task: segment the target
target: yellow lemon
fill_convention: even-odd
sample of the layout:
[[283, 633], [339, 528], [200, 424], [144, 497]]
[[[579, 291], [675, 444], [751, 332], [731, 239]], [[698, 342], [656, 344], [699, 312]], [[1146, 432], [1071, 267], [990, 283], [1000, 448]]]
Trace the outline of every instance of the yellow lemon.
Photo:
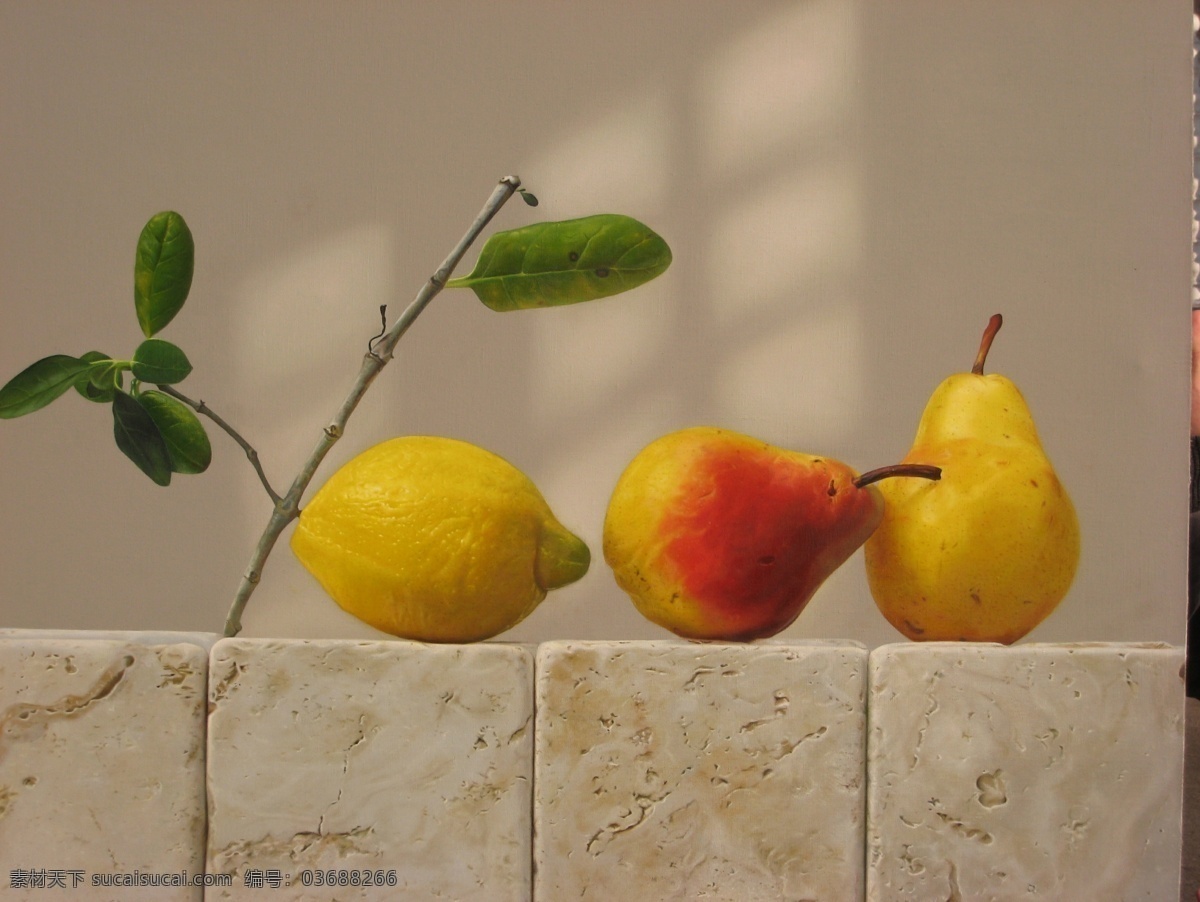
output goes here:
[[304, 508], [290, 543], [297, 557], [341, 608], [378, 629], [400, 637], [433, 642], [466, 642], [489, 638], [517, 624], [541, 602], [548, 591], [582, 578], [591, 562], [588, 546], [559, 523], [533, 482], [505, 460], [475, 445], [449, 438], [414, 436], [393, 439], [372, 447], [342, 466]]

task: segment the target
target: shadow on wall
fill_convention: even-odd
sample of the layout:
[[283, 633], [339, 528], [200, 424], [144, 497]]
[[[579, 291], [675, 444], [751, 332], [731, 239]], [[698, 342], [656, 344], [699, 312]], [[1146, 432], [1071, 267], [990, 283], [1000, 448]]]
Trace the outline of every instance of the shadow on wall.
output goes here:
[[[851, 5], [821, 0], [789, 8], [748, 26], [671, 83], [650, 88], [635, 119], [624, 106], [527, 167], [559, 192], [576, 195], [579, 208], [617, 204], [639, 209], [649, 223], [662, 222], [676, 257], [670, 272], [639, 295], [580, 311], [577, 322], [542, 316], [532, 323], [531, 424], [539, 447], [552, 450], [539, 465], [543, 489], [556, 504], [567, 498], [596, 552], [608, 496], [624, 465], [650, 440], [673, 429], [700, 424], [728, 426], [779, 445], [843, 455], [861, 424], [865, 351], [859, 303], [862, 241], [856, 89], [857, 25]], [[651, 638], [665, 634], [639, 620], [600, 561], [590, 578], [542, 608], [517, 634], [529, 639], [568, 635]], [[629, 181], [612, 184], [613, 171], [631, 173]], [[621, 168], [605, 165], [629, 152], [636, 148]]]
[[[582, 582], [556, 593], [507, 639], [649, 638], [665, 634], [640, 618], [616, 587], [600, 554], [600, 530], [609, 493], [624, 465], [642, 446], [666, 431], [699, 423], [727, 426], [781, 445], [844, 456], [862, 422], [866, 346], [860, 307], [863, 239], [856, 92], [858, 81], [856, 8], [836, 0], [816, 0], [761, 17], [696, 59], [694, 67], [644, 86], [643, 94], [590, 104], [522, 165], [519, 173], [543, 202], [534, 219], [562, 219], [604, 211], [633, 214], [667, 237], [676, 259], [668, 275], [632, 293], [586, 305], [496, 316], [461, 293], [448, 292], [432, 304], [357, 414], [356, 439], [341, 442], [313, 484], [316, 488], [339, 464], [371, 443], [401, 432], [435, 432], [475, 441], [507, 458], [534, 478], [554, 509], [593, 549], [593, 570]], [[366, 225], [323, 241], [250, 276], [241, 291], [238, 357], [260, 373], [263, 353], [274, 353], [264, 391], [283, 400], [271, 422], [260, 423], [261, 441], [285, 460], [300, 460], [313, 445], [313, 411], [333, 410], [344, 395], [353, 363], [342, 350], [357, 337], [367, 340], [374, 310], [387, 303], [395, 316], [413, 278], [398, 279], [387, 250], [399, 237], [383, 225]], [[254, 633], [368, 635], [328, 602], [286, 550], [279, 548], [246, 618]], [[258, 339], [283, 308], [295, 325], [293, 346], [265, 350]], [[248, 528], [259, 529], [260, 487], [246, 479]], [[322, 329], [305, 328], [305, 322], [328, 322], [327, 309], [347, 309], [352, 297], [355, 312]], [[497, 220], [497, 229], [521, 224], [511, 206]], [[409, 373], [402, 360], [407, 354], [434, 367]], [[405, 410], [380, 425], [381, 401]]]
[[[674, 55], [650, 72], [617, 55], [617, 84], [545, 115], [536, 109], [504, 159], [543, 201], [537, 212], [509, 205], [496, 228], [612, 210], [642, 218], [670, 242], [676, 260], [665, 276], [632, 293], [574, 307], [496, 316], [464, 292], [447, 292], [421, 317], [317, 479], [369, 444], [403, 433], [446, 434], [488, 447], [531, 475], [558, 515], [593, 550], [593, 572], [550, 598], [507, 639], [662, 637], [621, 595], [599, 553], [607, 496], [627, 461], [657, 435], [693, 424], [721, 425], [783, 446], [839, 458], [862, 470], [903, 457], [928, 395], [945, 375], [968, 368], [988, 315], [1002, 310], [1006, 328], [989, 362], [1025, 392], [1047, 450], [1076, 504], [1084, 532], [1083, 559], [1070, 596], [1029, 641], [1124, 640], [1181, 641], [1183, 622], [1183, 416], [1163, 389], [1183, 381], [1184, 359], [1165, 352], [1190, 275], [1183, 249], [1190, 173], [1169, 165], [1189, 128], [1168, 89], [1188, 47], [1162, 1], [1153, 13], [1118, 5], [1084, 16], [1082, 3], [1018, 11], [1003, 5], [870, 7], [848, 0], [814, 0], [756, 10], [724, 35], [700, 28], [692, 57]], [[257, 332], [286, 304], [295, 356], [280, 352], [277, 406], [262, 430], [282, 461], [302, 458], [314, 442], [313, 409], [337, 405], [386, 302], [396, 313], [419, 286], [399, 224], [359, 222], [246, 280], [240, 356], [251, 364], [264, 353]], [[279, 549], [246, 618], [255, 635], [372, 635], [330, 604], [287, 551]], [[832, 575], [788, 635], [852, 637], [873, 645], [899, 638], [873, 608], [858, 556]], [[244, 478], [248, 532], [256, 536], [265, 520], [259, 488]], [[459, 210], [445, 253], [491, 187], [481, 183]], [[555, 100], [583, 85], [581, 72], [567, 68]], [[1156, 461], [1128, 479], [1126, 460]], [[1163, 448], [1174, 427], [1180, 438], [1177, 458]], [[1178, 498], [1178, 530], [1164, 511]], [[631, 61], [658, 61], [645, 45]]]

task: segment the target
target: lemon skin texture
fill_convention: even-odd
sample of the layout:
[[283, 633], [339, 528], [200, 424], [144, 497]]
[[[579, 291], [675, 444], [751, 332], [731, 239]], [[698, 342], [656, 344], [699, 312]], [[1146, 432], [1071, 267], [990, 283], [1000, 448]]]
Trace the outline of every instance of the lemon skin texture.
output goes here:
[[561, 525], [530, 478], [497, 455], [469, 443], [442, 437], [406, 436], [381, 443], [360, 454], [337, 471], [303, 509], [290, 543], [296, 556], [340, 607], [377, 629], [399, 637], [430, 642], [470, 642], [492, 637], [514, 626], [532, 612], [550, 590], [577, 580], [586, 573], [591, 559], [586, 544]]

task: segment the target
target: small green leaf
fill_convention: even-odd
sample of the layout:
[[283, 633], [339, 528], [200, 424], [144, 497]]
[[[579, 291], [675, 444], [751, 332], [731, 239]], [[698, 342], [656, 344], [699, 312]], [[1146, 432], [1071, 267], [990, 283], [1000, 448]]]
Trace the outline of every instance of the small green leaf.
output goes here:
[[190, 290], [194, 267], [194, 242], [187, 224], [177, 212], [159, 212], [147, 222], [139, 237], [135, 262], [135, 307], [138, 320], [144, 334], [149, 338], [163, 329], [181, 309]]
[[35, 362], [12, 379], [0, 389], [0, 418], [16, 418], [38, 410], [52, 402], [73, 386], [83, 374], [89, 372], [91, 365], [86, 361], [66, 355], [53, 355]]
[[523, 188], [520, 188], [519, 192], [522, 199], [528, 206], [535, 207], [539, 206], [539, 201], [537, 197], [530, 192]]
[[160, 339], [153, 338], [143, 341], [135, 351], [132, 363], [132, 373], [135, 378], [143, 382], [157, 384], [172, 384], [182, 381], [192, 370], [192, 365], [182, 350], [169, 342]]
[[667, 243], [649, 228], [631, 217], [614, 214], [602, 214], [574, 220], [542, 223], [493, 234], [485, 244], [471, 274], [448, 281], [447, 287], [470, 287], [489, 308], [499, 311], [564, 305], [609, 296], [640, 286], [666, 271], [673, 257]]
[[157, 484], [164, 486], [169, 485], [172, 471], [170, 458], [166, 443], [153, 419], [137, 400], [125, 392], [115, 392], [113, 399], [114, 437], [118, 448], [136, 465]]
[[166, 446], [172, 470], [177, 473], [192, 474], [204, 472], [210, 464], [212, 455], [210, 442], [201, 422], [190, 408], [176, 399], [158, 391], [145, 391], [136, 398], [138, 402], [146, 411], [154, 422]]
[[121, 388], [121, 369], [118, 362], [113, 360], [107, 355], [98, 351], [89, 351], [79, 358], [91, 364], [86, 378], [81, 377], [74, 386], [78, 393], [90, 401], [100, 403], [111, 403], [115, 391]]

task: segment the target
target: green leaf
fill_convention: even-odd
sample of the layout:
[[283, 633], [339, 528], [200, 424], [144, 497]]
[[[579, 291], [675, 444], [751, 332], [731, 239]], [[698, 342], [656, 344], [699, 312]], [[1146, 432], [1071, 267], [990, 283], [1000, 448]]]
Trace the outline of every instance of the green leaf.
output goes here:
[[136, 399], [124, 392], [115, 392], [113, 399], [114, 437], [118, 448], [136, 465], [157, 484], [164, 486], [169, 485], [172, 471], [169, 453], [163, 437], [151, 416]]
[[152, 338], [142, 342], [134, 353], [132, 364], [132, 373], [135, 378], [143, 382], [157, 384], [172, 384], [182, 381], [192, 370], [192, 365], [183, 351], [172, 343], [160, 339]]
[[121, 368], [119, 362], [113, 360], [107, 355], [98, 351], [90, 351], [82, 355], [80, 359], [91, 364], [86, 379], [81, 377], [74, 385], [77, 392], [88, 400], [99, 403], [111, 403], [115, 391], [121, 388]]
[[190, 408], [176, 399], [158, 391], [148, 391], [140, 394], [137, 400], [154, 422], [166, 446], [172, 470], [177, 473], [192, 474], [204, 472], [210, 464], [212, 455], [210, 442], [202, 424]]
[[649, 228], [631, 217], [613, 214], [602, 214], [574, 220], [542, 223], [493, 234], [485, 244], [471, 274], [448, 281], [447, 287], [470, 287], [489, 308], [499, 311], [565, 305], [609, 296], [640, 286], [664, 272], [673, 258], [666, 242]]
[[178, 213], [168, 211], [157, 214], [148, 221], [139, 237], [135, 262], [135, 307], [139, 323], [145, 335], [149, 338], [163, 329], [181, 309], [190, 290], [194, 267], [194, 242], [187, 224]]
[[55, 400], [73, 386], [83, 374], [89, 372], [91, 365], [86, 361], [66, 355], [52, 355], [36, 362], [22, 371], [0, 389], [0, 418], [10, 419], [22, 416], [40, 409]]

